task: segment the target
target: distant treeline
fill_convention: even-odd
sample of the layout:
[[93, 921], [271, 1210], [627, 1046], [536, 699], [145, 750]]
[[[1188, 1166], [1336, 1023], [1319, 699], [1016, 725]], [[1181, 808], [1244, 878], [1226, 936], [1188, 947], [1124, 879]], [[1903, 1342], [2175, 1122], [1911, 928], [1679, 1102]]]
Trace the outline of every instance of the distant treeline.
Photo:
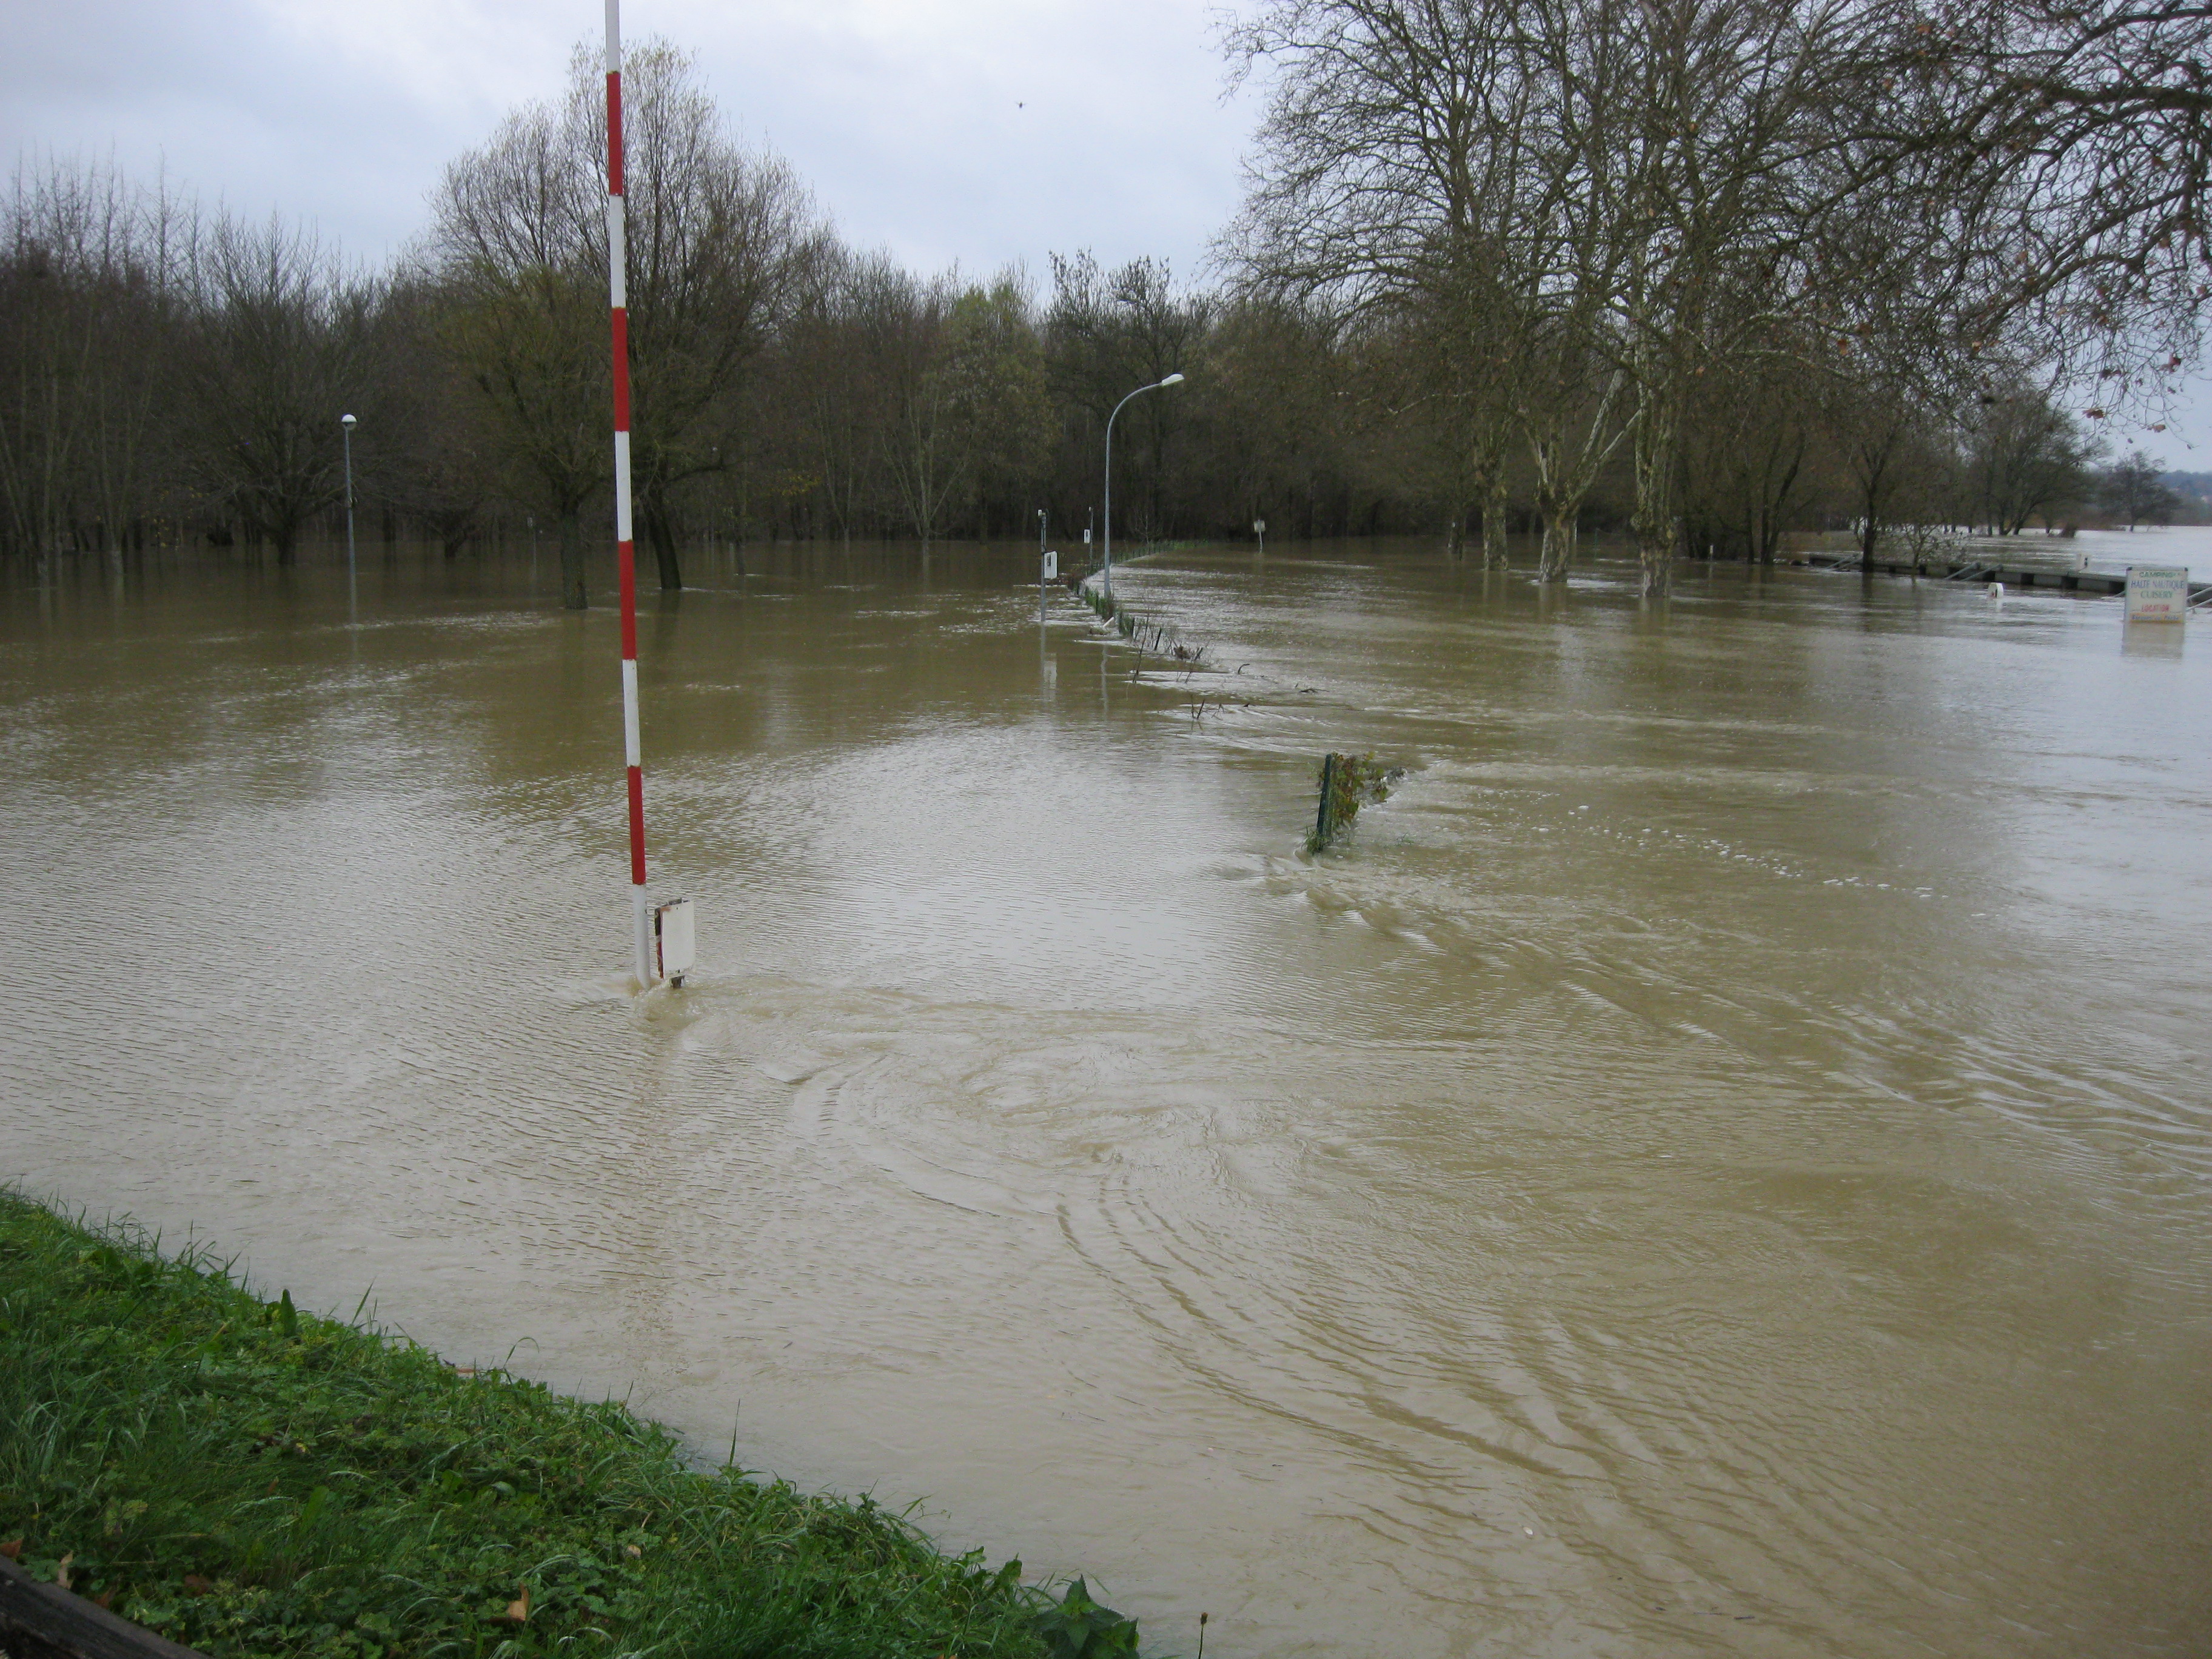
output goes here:
[[2160, 518], [2155, 516], [2150, 520], [2197, 524], [2212, 523], [2212, 472], [2169, 471], [2161, 475], [2157, 483], [2172, 501], [2172, 507]]
[[[739, 146], [683, 52], [654, 43], [629, 62], [629, 287], [638, 535], [667, 586], [698, 539], [1033, 535], [1042, 508], [1065, 544], [1100, 501], [1103, 423], [1130, 390], [1180, 371], [1185, 381], [1131, 403], [1115, 429], [1116, 536], [1149, 538], [1428, 532], [1500, 560], [1509, 528], [1540, 531], [1544, 574], [1564, 572], [1583, 527], [1632, 530], [1655, 587], [1682, 550], [1765, 560], [1792, 528], [1977, 523], [2002, 532], [2094, 514], [2138, 520], [2172, 508], [2155, 463], [2139, 452], [2099, 472], [2100, 422], [2154, 416], [2164, 387], [2194, 359], [2205, 268], [2205, 9], [2016, 0], [1965, 4], [1671, 0], [1265, 0], [1231, 27], [1231, 58], [1268, 90], [1251, 192], [1209, 286], [1177, 283], [1164, 262], [1054, 254], [1045, 273], [921, 275], [843, 242], [784, 162]], [[568, 601], [581, 604], [609, 538], [611, 455], [601, 81], [581, 52], [564, 97], [520, 109], [447, 170], [419, 241], [384, 270], [351, 264], [295, 222], [246, 222], [94, 166], [26, 161], [7, 199], [0, 268], [0, 549], [16, 555], [200, 540], [267, 546], [281, 562], [332, 527], [343, 495], [339, 414], [350, 412], [361, 533], [467, 545], [536, 523], [560, 543]]]

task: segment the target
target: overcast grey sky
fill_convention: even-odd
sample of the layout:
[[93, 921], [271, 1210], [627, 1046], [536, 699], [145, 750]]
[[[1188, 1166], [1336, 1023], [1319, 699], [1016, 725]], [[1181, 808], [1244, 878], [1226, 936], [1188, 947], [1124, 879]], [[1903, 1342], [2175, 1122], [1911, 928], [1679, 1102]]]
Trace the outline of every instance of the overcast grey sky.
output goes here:
[[[708, 85], [747, 142], [767, 143], [791, 161], [848, 240], [932, 270], [956, 263], [982, 275], [1018, 259], [1043, 280], [1048, 253], [1090, 248], [1109, 264], [1153, 252], [1190, 277], [1239, 201], [1242, 158], [1259, 109], [1250, 92], [1226, 100], [1213, 19], [1221, 0], [627, 0], [623, 25], [631, 40], [655, 33], [696, 53]], [[378, 264], [422, 228], [427, 196], [447, 159], [482, 141], [508, 107], [559, 90], [573, 46], [600, 36], [603, 10], [594, 0], [3, 0], [8, 48], [0, 57], [0, 143], [9, 154], [112, 155], [126, 172], [150, 179], [158, 170], [253, 216], [275, 209], [313, 221], [353, 253]], [[2212, 470], [2212, 381], [2197, 380], [2166, 432], [2106, 431], [2117, 448], [2141, 444], [2175, 469]]]
[[[1042, 277], [1048, 252], [1089, 247], [1109, 263], [1145, 252], [1165, 255], [1188, 276], [1235, 207], [1254, 100], [1225, 103], [1209, 0], [629, 0], [623, 10], [626, 39], [659, 34], [696, 53], [708, 85], [747, 142], [768, 143], [793, 163], [850, 241], [888, 247], [913, 265], [987, 271], [1018, 258]], [[114, 156], [127, 172], [149, 179], [157, 169], [255, 216], [275, 208], [315, 222], [350, 252], [378, 264], [423, 224], [426, 197], [447, 159], [483, 140], [507, 108], [558, 91], [574, 45], [601, 38], [603, 8], [592, 0], [75, 0], [62, 5], [4, 0], [9, 47], [0, 58], [0, 142], [15, 156], [34, 149]]]

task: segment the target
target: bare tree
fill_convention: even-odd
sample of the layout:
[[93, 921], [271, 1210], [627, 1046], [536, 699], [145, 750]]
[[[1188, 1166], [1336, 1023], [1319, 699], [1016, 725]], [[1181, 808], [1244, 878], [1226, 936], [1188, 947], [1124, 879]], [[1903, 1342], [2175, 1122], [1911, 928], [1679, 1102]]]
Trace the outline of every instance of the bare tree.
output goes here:
[[900, 302], [892, 315], [896, 328], [885, 331], [883, 362], [890, 414], [884, 430], [884, 460], [907, 525], [926, 550], [938, 534], [947, 510], [966, 480], [969, 456], [961, 441], [963, 411], [960, 385], [947, 366], [949, 320], [955, 292], [951, 280], [942, 277], [927, 283], [903, 277], [890, 296]]
[[1810, 499], [1814, 479], [1814, 441], [1820, 432], [1815, 409], [1803, 395], [1802, 379], [1774, 358], [1751, 358], [1702, 379], [1685, 411], [1686, 510], [1694, 515], [1705, 542], [1764, 564], [1774, 561], [1783, 535]]
[[1588, 90], [1568, 102], [1567, 131], [1589, 188], [1613, 210], [1595, 216], [1585, 234], [1615, 238], [1621, 246], [1613, 321], [1608, 330], [1637, 392], [1633, 440], [1634, 522], [1644, 592], [1663, 591], [1682, 537], [1676, 489], [1683, 471], [1678, 432], [1695, 381], [1717, 368], [1729, 372], [1799, 336], [1802, 318], [1826, 302], [1821, 270], [1808, 249], [1834, 141], [1833, 110], [1853, 89], [1859, 24], [1853, 8], [1826, 0], [1553, 0], [1560, 81]]
[[436, 197], [429, 257], [431, 274], [443, 297], [441, 331], [444, 346], [477, 390], [493, 445], [526, 498], [542, 505], [558, 529], [563, 605], [580, 610], [588, 603], [581, 513], [611, 475], [604, 264], [593, 272], [587, 247], [605, 221], [592, 212], [595, 174], [578, 147], [565, 143], [550, 110], [535, 106], [508, 117], [487, 145], [450, 165]]
[[294, 563], [301, 534], [314, 517], [339, 502], [343, 493], [338, 416], [371, 380], [371, 320], [378, 299], [373, 281], [345, 269], [309, 230], [274, 218], [258, 228], [223, 217], [202, 243], [196, 267], [197, 303], [187, 347], [185, 384], [194, 406], [204, 489], [219, 511], [234, 515], [248, 536], [273, 544], [279, 563]]
[[[626, 67], [625, 146], [635, 471], [638, 510], [665, 589], [683, 586], [673, 526], [676, 493], [684, 482], [717, 469], [721, 451], [743, 441], [731, 428], [745, 405], [742, 386], [775, 329], [790, 314], [827, 240], [808, 194], [784, 161], [736, 146], [688, 55], [656, 40], [631, 53]], [[572, 143], [586, 133], [593, 157], [605, 154], [604, 89], [594, 57], [579, 53], [563, 130]], [[603, 242], [595, 264], [605, 271]]]
[[1529, 391], [1544, 354], [1538, 321], [1557, 289], [1540, 271], [1547, 198], [1538, 157], [1537, 78], [1529, 72], [1513, 7], [1479, 3], [1407, 4], [1393, 0], [1288, 0], [1263, 7], [1230, 30], [1226, 43], [1243, 75], [1272, 64], [1274, 74], [1252, 194], [1224, 243], [1249, 289], [1285, 304], [1335, 311], [1409, 340], [1420, 360], [1402, 400], [1437, 435], [1455, 526], [1471, 495], [1483, 503], [1485, 563], [1504, 564], [1507, 447], [1534, 403]]
[[1882, 24], [1874, 59], [1887, 94], [1852, 111], [1858, 178], [1875, 191], [1905, 194], [1931, 216], [1973, 216], [1980, 258], [1992, 268], [1977, 335], [1988, 342], [2008, 336], [2017, 348], [2051, 365], [2056, 380], [2089, 387], [2085, 417], [2101, 420], [2111, 410], [2158, 408], [2200, 349], [2203, 308], [2212, 291], [2205, 195], [2212, 172], [2212, 9], [2197, 0], [1889, 0], [1872, 9]]
[[[736, 147], [685, 54], [651, 41], [630, 54], [625, 131], [634, 460], [639, 514], [666, 589], [683, 583], [673, 526], [675, 493], [685, 481], [717, 470], [740, 441], [731, 428], [746, 407], [744, 377], [802, 290], [802, 276], [824, 242], [806, 196], [784, 163]], [[464, 312], [455, 344], [469, 357], [511, 453], [531, 475], [562, 526], [567, 603], [585, 603], [580, 514], [611, 465], [588, 459], [586, 429], [607, 450], [604, 90], [592, 53], [579, 49], [565, 99], [515, 112], [488, 145], [452, 164], [438, 197], [430, 256]]]
[[428, 531], [450, 559], [469, 541], [482, 535], [503, 485], [496, 426], [483, 418], [483, 390], [471, 380], [469, 360], [451, 347], [466, 337], [458, 327], [454, 295], [416, 273], [394, 283], [375, 321], [375, 377], [369, 395], [357, 404], [362, 422], [353, 441], [358, 498], [390, 514], [404, 514]]
[[821, 257], [785, 331], [773, 396], [785, 415], [784, 471], [796, 471], [817, 499], [829, 529], [847, 540], [881, 521], [885, 514], [884, 460], [889, 445], [887, 362], [910, 296], [905, 276], [886, 255], [856, 256], [840, 248]]
[[2100, 496], [2116, 518], [2131, 532], [2142, 522], [2168, 523], [2181, 504], [2178, 494], [2163, 482], [2164, 467], [2139, 447], [2107, 469], [2100, 483]]
[[[1337, 325], [1318, 308], [1274, 297], [1247, 293], [1224, 303], [1205, 354], [1207, 368], [1203, 379], [1183, 386], [1207, 418], [1201, 430], [1208, 466], [1200, 495], [1230, 505], [1224, 527], [1243, 536], [1255, 519], [1267, 519], [1278, 537], [1292, 532], [1301, 503], [1310, 521], [1326, 481], [1342, 470], [1347, 423], [1346, 392], [1358, 373]], [[1062, 464], [1062, 475], [1088, 478], [1091, 437], [1087, 419], [1081, 425], [1084, 451], [1076, 465]]]
[[1042, 342], [1029, 294], [1018, 272], [1008, 270], [987, 286], [969, 286], [957, 294], [947, 321], [944, 372], [951, 381], [961, 420], [960, 441], [968, 453], [979, 531], [988, 538], [993, 505], [1033, 496], [1051, 434], [1052, 422]]
[[1997, 535], [2015, 536], [2039, 514], [2047, 521], [2060, 509], [2079, 507], [2089, 489], [2088, 468], [2095, 449], [2083, 436], [2077, 422], [2035, 387], [2016, 384], [2002, 394], [1990, 394], [1969, 434], [1968, 473], [1978, 515]]
[[163, 191], [140, 190], [105, 165], [85, 167], [54, 161], [20, 166], [0, 214], [0, 545], [47, 553], [66, 547], [106, 548], [143, 537], [149, 517], [182, 510], [181, 480], [167, 447], [155, 443], [157, 423], [176, 392], [174, 376], [198, 227], [195, 210]]
[[[1214, 309], [1210, 295], [1179, 291], [1167, 262], [1142, 258], [1106, 272], [1088, 252], [1052, 258], [1054, 294], [1045, 326], [1053, 390], [1062, 402], [1085, 412], [1087, 435], [1098, 434], [1121, 397], [1136, 386], [1177, 372], [1204, 378], [1198, 359], [1210, 335]], [[1121, 496], [1131, 531], [1140, 538], [1161, 534], [1166, 523], [1171, 452], [1191, 427], [1189, 400], [1157, 396], [1139, 400], [1121, 416], [1120, 454], [1136, 476]]]

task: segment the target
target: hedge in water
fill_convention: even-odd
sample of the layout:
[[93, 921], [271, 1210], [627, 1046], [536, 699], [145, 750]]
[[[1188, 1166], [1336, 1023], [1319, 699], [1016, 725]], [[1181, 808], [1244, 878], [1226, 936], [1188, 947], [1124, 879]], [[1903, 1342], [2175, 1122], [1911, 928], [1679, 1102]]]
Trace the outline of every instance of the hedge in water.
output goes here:
[[1315, 825], [1307, 836], [1305, 846], [1310, 854], [1323, 851], [1350, 830], [1362, 805], [1379, 804], [1389, 797], [1391, 785], [1403, 776], [1403, 769], [1381, 767], [1372, 756], [1331, 753], [1325, 755], [1319, 778], [1319, 798]]

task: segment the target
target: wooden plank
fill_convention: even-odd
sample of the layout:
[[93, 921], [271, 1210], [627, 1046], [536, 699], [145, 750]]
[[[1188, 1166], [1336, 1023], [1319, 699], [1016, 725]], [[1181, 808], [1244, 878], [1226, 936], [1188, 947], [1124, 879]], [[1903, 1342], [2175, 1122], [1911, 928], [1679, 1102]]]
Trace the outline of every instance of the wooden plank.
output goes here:
[[9, 1659], [204, 1659], [203, 1656], [133, 1624], [57, 1585], [40, 1583], [15, 1564], [0, 1557], [0, 1651]]

